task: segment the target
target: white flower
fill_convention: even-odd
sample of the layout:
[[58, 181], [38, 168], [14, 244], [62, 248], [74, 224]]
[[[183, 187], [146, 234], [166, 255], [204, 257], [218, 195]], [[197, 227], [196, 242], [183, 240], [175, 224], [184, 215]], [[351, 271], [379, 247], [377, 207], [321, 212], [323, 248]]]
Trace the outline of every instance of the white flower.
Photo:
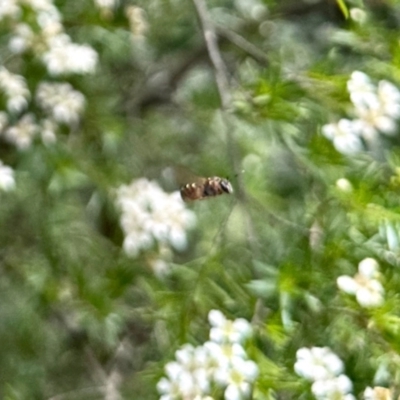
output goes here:
[[143, 37], [148, 27], [145, 12], [142, 8], [135, 6], [126, 6], [125, 13], [129, 22], [131, 32], [134, 37]]
[[232, 366], [228, 370], [228, 368], [223, 371], [219, 371], [219, 374], [216, 378], [217, 382], [224, 385], [227, 385], [224, 394], [225, 400], [240, 400], [250, 395], [251, 389], [251, 385], [257, 377], [259, 372], [257, 365], [252, 360], [245, 360], [241, 358], [237, 358]]
[[391, 83], [385, 80], [381, 80], [378, 84], [377, 92], [378, 100], [379, 98], [381, 108], [383, 113], [389, 117], [398, 119], [400, 116], [400, 91]]
[[224, 315], [218, 310], [210, 310], [208, 317], [209, 321], [212, 327], [210, 331], [210, 340], [219, 343], [235, 343], [243, 341], [247, 337], [251, 334], [252, 329], [250, 323], [246, 320], [242, 318], [237, 319], [233, 321], [226, 319]]
[[310, 349], [306, 348], [299, 349], [296, 354], [297, 360], [294, 367], [296, 373], [312, 382], [311, 391], [318, 400], [355, 400], [355, 397], [350, 393], [352, 389], [352, 383], [348, 377], [342, 373], [344, 369], [343, 363], [338, 356], [331, 351], [328, 347], [314, 347]]
[[369, 77], [365, 73], [358, 71], [354, 71], [351, 75], [351, 77], [347, 83], [347, 88], [350, 94], [350, 98], [354, 105], [362, 105], [366, 103], [371, 104], [378, 102], [376, 94], [376, 90], [375, 86], [371, 81]]
[[203, 346], [193, 347], [190, 343], [182, 346], [179, 350], [176, 351], [175, 356], [176, 360], [185, 368], [189, 370], [195, 370], [200, 367], [203, 367], [208, 356], [207, 348], [206, 350]]
[[38, 24], [41, 28], [41, 37], [43, 38], [44, 42], [48, 44], [51, 43], [51, 39], [59, 35], [63, 35], [63, 31], [63, 26], [61, 22], [61, 16], [58, 10], [54, 6], [53, 8], [46, 10], [39, 11], [37, 14], [37, 20]]
[[391, 390], [387, 388], [382, 387], [378, 387], [370, 388], [372, 387], [367, 387], [364, 392], [364, 400], [391, 400], [393, 399], [393, 395]]
[[86, 45], [80, 45], [72, 43], [69, 36], [65, 34], [61, 34], [52, 37], [48, 40], [49, 50], [43, 54], [42, 58], [50, 74], [55, 75], [74, 73], [82, 74], [94, 72], [97, 63], [98, 57], [97, 53], [90, 47]]
[[373, 258], [367, 258], [359, 263], [359, 273], [354, 276], [354, 278], [347, 276], [340, 276], [337, 280], [337, 284], [340, 289], [346, 293], [356, 296], [357, 302], [363, 307], [376, 307], [382, 305], [384, 301], [384, 289], [381, 283], [375, 278], [379, 277], [378, 270], [378, 264]]
[[34, 121], [34, 118], [32, 114], [26, 114], [14, 125], [7, 128], [4, 132], [4, 136], [6, 140], [15, 145], [18, 149], [22, 150], [26, 149], [31, 146], [33, 140], [35, 135], [37, 134], [38, 128]]
[[111, 9], [116, 7], [118, 5], [119, 1], [117, 0], [94, 0], [95, 3], [97, 7], [102, 8], [107, 8]]
[[367, 18], [367, 13], [363, 10], [359, 8], [354, 7], [350, 9], [350, 16], [352, 20], [360, 24], [362, 24], [366, 22]]
[[24, 0], [25, 3], [29, 5], [33, 9], [37, 11], [46, 10], [48, 10], [54, 8], [53, 1], [54, 0]]
[[352, 185], [349, 180], [345, 179], [346, 178], [341, 178], [336, 181], [336, 187], [343, 192], [350, 193], [353, 189]]
[[359, 118], [353, 121], [353, 125], [355, 130], [365, 139], [371, 141], [375, 140], [378, 136], [378, 131], [379, 131], [387, 135], [392, 135], [396, 133], [397, 126], [396, 121], [392, 118], [384, 114], [384, 111], [379, 103], [372, 106], [365, 105], [356, 107], [356, 113]]
[[295, 372], [299, 375], [311, 381], [325, 380], [337, 376], [343, 372], [344, 366], [340, 358], [327, 347], [313, 347], [311, 348], [302, 348], [297, 351], [296, 356], [297, 360], [294, 366]]
[[328, 124], [323, 126], [322, 131], [327, 138], [332, 141], [335, 148], [341, 153], [350, 155], [358, 152], [363, 149], [363, 140], [368, 147], [375, 146], [380, 133], [392, 136], [396, 134], [398, 129], [396, 119], [400, 118], [400, 92], [394, 85], [387, 81], [381, 80], [377, 87], [372, 83], [369, 77], [365, 73], [358, 71], [354, 71], [347, 83], [347, 87], [354, 107], [354, 113], [357, 118], [353, 120], [342, 119], [336, 124]]
[[160, 380], [157, 384], [157, 389], [158, 391], [161, 395], [160, 400], [172, 400], [179, 399], [180, 395], [181, 395], [179, 383], [178, 381], [170, 380], [164, 377], [160, 379]]
[[125, 185], [121, 186], [117, 191], [117, 203], [122, 212], [120, 223], [125, 235], [124, 248], [127, 253], [132, 256], [136, 256], [140, 250], [149, 248], [155, 243], [162, 245], [169, 245], [178, 250], [182, 250], [187, 246], [186, 234], [186, 230], [192, 227], [195, 221], [194, 215], [191, 211], [187, 210], [178, 192], [170, 194], [163, 191], [155, 182], [151, 182], [145, 179], [140, 179], [133, 182], [129, 186]]
[[317, 399], [326, 400], [345, 400], [356, 399], [350, 392], [352, 391], [352, 383], [349, 378], [345, 375], [341, 374], [341, 375], [323, 380], [318, 380], [313, 383], [311, 389], [312, 392]]
[[378, 262], [374, 259], [369, 257], [364, 259], [359, 263], [358, 267], [360, 274], [361, 274], [365, 277], [370, 278], [375, 278], [379, 276], [379, 266]]
[[175, 354], [176, 361], [167, 363], [165, 367], [166, 376], [158, 382], [157, 389], [162, 394], [160, 399], [165, 400], [183, 399], [192, 400], [213, 400], [208, 396], [213, 383], [225, 388], [224, 395], [225, 400], [240, 400], [251, 393], [251, 385], [257, 377], [259, 372], [257, 365], [252, 361], [247, 359], [247, 354], [241, 345], [237, 343], [231, 344], [220, 344], [209, 341], [200, 346], [194, 347], [188, 344], [182, 346]]
[[354, 121], [356, 128], [363, 137], [367, 140], [375, 140], [379, 132], [390, 135], [396, 134], [397, 126], [395, 119], [400, 118], [400, 92], [394, 85], [387, 81], [383, 80], [379, 82], [378, 87], [372, 84], [368, 76], [361, 72], [355, 70], [352, 74], [347, 86], [350, 94], [350, 97], [355, 107], [355, 112], [358, 117], [357, 121]]
[[[237, 399], [241, 399], [243, 395], [248, 395], [251, 389], [251, 385], [258, 375], [258, 367], [253, 361], [247, 360], [245, 352], [239, 356], [232, 358], [230, 363], [222, 363], [219, 358], [220, 352], [214, 352], [219, 345], [208, 341], [205, 345], [196, 347], [187, 344], [181, 347], [175, 354], [176, 360], [167, 364], [165, 367], [167, 378], [162, 378], [157, 385], [159, 392], [163, 394], [165, 399], [170, 398], [175, 398], [194, 399], [198, 396], [203, 396], [208, 394], [211, 388], [211, 383], [214, 382], [225, 388], [225, 399], [229, 400]], [[219, 363], [218, 369], [215, 366], [215, 362]]]
[[10, 50], [14, 53], [21, 53], [32, 46], [34, 38], [34, 34], [31, 28], [28, 24], [23, 23], [19, 23], [14, 27], [14, 31], [9, 41], [8, 46]]
[[24, 77], [14, 74], [10, 72], [4, 67], [0, 67], [0, 88], [5, 94], [7, 98], [7, 109], [11, 112], [19, 113], [27, 107], [28, 101], [30, 97], [30, 93], [25, 81]]
[[4, 165], [0, 160], [0, 190], [7, 191], [13, 190], [15, 187], [14, 171], [11, 167]]
[[229, 368], [234, 364], [236, 359], [247, 359], [246, 352], [242, 346], [238, 343], [228, 344], [220, 344], [212, 341], [208, 341], [202, 346], [208, 351], [210, 359], [210, 368], [218, 375], [218, 371], [225, 370]]
[[[130, 256], [136, 256], [142, 250], [148, 249], [152, 246], [154, 242], [150, 232], [139, 232], [133, 233], [133, 229], [136, 229], [136, 221], [132, 224], [128, 221], [129, 217], [125, 218], [124, 219], [124, 215], [121, 219], [121, 225], [124, 231], [129, 229], [130, 233], [125, 232], [125, 237], [123, 244], [123, 248], [126, 253]], [[140, 221], [140, 218], [137, 219]]]
[[158, 382], [157, 387], [158, 391], [163, 394], [165, 399], [182, 398], [193, 399], [197, 396], [201, 396], [208, 393], [210, 389], [210, 384], [209, 375], [206, 369], [204, 368], [207, 355], [205, 349], [200, 346], [196, 348], [190, 345], [185, 345], [176, 352], [176, 360], [165, 365], [165, 371], [168, 378], [163, 378]]
[[41, 108], [47, 111], [57, 122], [64, 123], [71, 125], [78, 122], [79, 118], [83, 111], [85, 103], [85, 99], [83, 94], [73, 89], [73, 87], [68, 83], [55, 83], [43, 82], [38, 86], [36, 94], [36, 99]]
[[21, 13], [21, 11], [18, 0], [1, 0], [0, 5], [0, 21], [8, 17], [11, 18], [18, 18]]
[[359, 279], [357, 283], [361, 285], [361, 288], [358, 288], [356, 295], [357, 302], [363, 307], [376, 307], [382, 305], [384, 301], [384, 291], [383, 287], [379, 281], [373, 279], [364, 281], [363, 279]]
[[166, 276], [169, 272], [169, 265], [164, 259], [160, 258], [158, 259], [154, 259], [149, 261], [149, 264], [154, 273], [157, 277], [162, 277]]
[[322, 132], [328, 139], [332, 141], [334, 146], [339, 153], [351, 155], [358, 152], [363, 149], [363, 145], [358, 133], [359, 133], [359, 127], [355, 125], [353, 121], [346, 119], [342, 119], [337, 123], [333, 123], [322, 126]]
[[49, 119], [45, 119], [41, 121], [39, 131], [40, 129], [40, 134], [42, 141], [45, 145], [50, 145], [56, 142], [56, 134], [58, 127], [56, 123], [53, 120]]

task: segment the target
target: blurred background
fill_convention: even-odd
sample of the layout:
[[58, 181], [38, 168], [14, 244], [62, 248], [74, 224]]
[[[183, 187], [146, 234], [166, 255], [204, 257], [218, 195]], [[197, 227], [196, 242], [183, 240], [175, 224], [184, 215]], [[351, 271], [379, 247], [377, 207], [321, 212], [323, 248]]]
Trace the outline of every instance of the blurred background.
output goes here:
[[[251, 323], [253, 334], [246, 345], [247, 356], [257, 364], [258, 372], [250, 393], [235, 398], [274, 399], [338, 399], [361, 398], [366, 387], [387, 387], [387, 399], [396, 397], [400, 388], [399, 214], [400, 156], [399, 147], [400, 83], [400, 4], [397, 0], [303, 0], [136, 0], [0, 0], [0, 398], [5, 399], [158, 399], [163, 393], [157, 383], [166, 373], [163, 366], [175, 359], [175, 353], [183, 344], [200, 345], [209, 339], [209, 310], [220, 310], [228, 319], [243, 318]], [[329, 347], [343, 362], [343, 371], [351, 382], [350, 389], [318, 395], [312, 381], [294, 369], [297, 349], [314, 346]], [[185, 203], [180, 198], [179, 187], [215, 176], [230, 180], [234, 194]], [[209, 399], [232, 399], [217, 387], [207, 393]], [[161, 399], [206, 399], [178, 393]], [[357, 265], [366, 258], [377, 261], [366, 271]], [[349, 288], [336, 280], [341, 276], [353, 277]], [[204, 40], [207, 28], [214, 34]]]

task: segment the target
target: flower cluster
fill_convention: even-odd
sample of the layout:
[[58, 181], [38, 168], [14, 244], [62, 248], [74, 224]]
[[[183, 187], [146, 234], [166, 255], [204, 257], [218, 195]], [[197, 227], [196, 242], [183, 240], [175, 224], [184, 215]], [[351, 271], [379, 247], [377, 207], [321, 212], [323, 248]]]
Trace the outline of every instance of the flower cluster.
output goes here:
[[7, 100], [6, 106], [8, 111], [12, 113], [18, 113], [22, 111], [26, 108], [28, 104], [28, 100], [30, 97], [30, 93], [25, 81], [25, 80], [22, 76], [14, 74], [10, 72], [4, 67], [0, 67], [0, 90], [4, 93]]
[[[27, 106], [31, 95], [29, 90], [27, 87], [24, 77], [10, 72], [4, 67], [0, 67], [0, 91], [4, 93], [6, 100], [6, 108], [8, 112], [14, 114], [22, 112]], [[3, 110], [0, 114], [0, 134], [8, 141], [13, 144], [19, 149], [25, 149], [30, 146], [37, 132], [37, 128], [33, 114], [27, 114], [24, 115], [12, 125], [9, 124], [9, 115]]]
[[379, 138], [380, 133], [390, 136], [397, 134], [397, 125], [396, 121], [400, 116], [400, 91], [391, 83], [385, 80], [381, 80], [377, 86], [372, 83], [369, 77], [365, 73], [358, 71], [354, 71], [350, 79], [347, 83], [347, 87], [354, 110], [355, 119], [342, 119], [335, 123], [328, 124], [323, 126], [322, 132], [328, 139], [332, 141], [335, 148], [340, 152], [344, 154], [353, 154], [363, 150], [364, 144], [372, 146]]
[[372, 387], [367, 387], [364, 392], [364, 400], [390, 400], [394, 399], [394, 396], [393, 391], [387, 388], [376, 386], [378, 387], [370, 388]]
[[13, 18], [18, 17], [21, 12], [21, 10], [19, 6], [18, 5], [16, 0], [11, 0], [3, 2], [0, 8], [0, 21], [6, 18]]
[[85, 99], [83, 94], [73, 89], [69, 83], [55, 83], [43, 82], [37, 87], [36, 99], [39, 106], [49, 113], [50, 116], [56, 121], [60, 123], [65, 123], [71, 125], [77, 122], [81, 113], [82, 113], [85, 103]]
[[7, 191], [13, 190], [15, 186], [14, 172], [12, 168], [8, 166], [4, 165], [0, 160], [0, 190]]
[[384, 301], [384, 288], [377, 278], [379, 278], [379, 266], [375, 259], [371, 258], [366, 258], [359, 263], [358, 268], [358, 272], [354, 277], [346, 276], [340, 276], [337, 280], [338, 287], [344, 292], [355, 296], [360, 306], [367, 308], [380, 306]]
[[352, 390], [352, 382], [347, 376], [343, 374], [344, 366], [341, 359], [327, 347], [314, 347], [310, 348], [302, 348], [297, 351], [296, 356], [297, 360], [294, 366], [295, 372], [299, 375], [312, 382], [311, 390], [314, 396], [320, 400], [355, 400], [355, 397], [350, 393]]
[[[97, 63], [98, 55], [90, 46], [73, 43], [71, 39], [65, 32], [62, 24], [61, 15], [52, 0], [9, 0], [0, 2], [0, 23], [4, 29], [8, 29], [8, 46], [11, 52], [16, 55], [28, 52], [37, 59], [42, 61], [49, 75], [56, 76], [68, 74], [84, 74], [94, 72]], [[45, 144], [53, 143], [56, 139], [56, 133], [60, 123], [72, 126], [78, 122], [85, 104], [85, 99], [83, 94], [73, 89], [69, 83], [57, 83], [39, 82], [36, 89], [36, 96], [31, 96], [28, 86], [24, 77], [10, 71], [4, 67], [0, 67], [0, 92], [4, 95], [5, 103], [4, 112], [0, 112], [0, 135], [20, 150], [25, 150], [31, 146], [35, 137], [39, 132], [42, 140]], [[21, 114], [28, 108], [31, 97], [45, 113], [44, 117], [31, 113]]]
[[44, 52], [42, 58], [48, 70], [51, 75], [59, 75], [71, 73], [84, 74], [93, 72], [97, 63], [97, 53], [90, 47], [86, 45], [81, 45], [73, 43], [68, 35], [64, 34], [60, 34], [48, 40], [48, 51]]
[[8, 126], [2, 133], [5, 139], [10, 143], [16, 146], [20, 150], [24, 150], [30, 147], [35, 137], [38, 132], [38, 126], [35, 121], [34, 115], [30, 113], [23, 116], [13, 125]]
[[48, 71], [52, 75], [56, 75], [72, 73], [84, 74], [93, 72], [97, 63], [98, 55], [90, 46], [73, 44], [68, 35], [64, 32], [60, 13], [51, 0], [33, 1], [24, 1], [24, 6], [28, 7], [32, 10], [35, 21], [35, 28], [33, 29], [28, 24], [23, 21], [24, 14], [22, 8], [22, 2], [10, 1], [6, 2], [0, 6], [0, 23], [4, 20], [10, 20], [10, 27], [12, 30], [12, 35], [10, 36], [9, 47], [11, 51], [17, 54], [30, 50], [42, 60]]
[[128, 255], [135, 256], [142, 250], [148, 249], [153, 246], [155, 242], [161, 245], [169, 245], [178, 250], [182, 250], [186, 248], [187, 243], [186, 234], [186, 230], [194, 225], [195, 219], [194, 213], [186, 209], [178, 191], [170, 194], [163, 191], [157, 183], [143, 178], [132, 182], [130, 185], [123, 185], [117, 189], [117, 203], [122, 213], [120, 222], [125, 236], [123, 247]]
[[167, 377], [163, 377], [158, 383], [157, 388], [161, 395], [160, 400], [177, 400], [181, 399], [190, 400], [210, 398], [212, 391], [224, 391], [224, 400], [242, 399], [250, 395], [252, 384], [258, 375], [258, 367], [254, 362], [248, 359], [246, 352], [240, 343], [251, 334], [251, 327], [248, 321], [240, 318], [233, 321], [226, 319], [220, 311], [212, 310], [209, 314], [209, 321], [212, 327], [210, 331], [210, 340], [197, 347], [186, 344], [175, 353], [176, 361], [169, 362], [165, 367]]

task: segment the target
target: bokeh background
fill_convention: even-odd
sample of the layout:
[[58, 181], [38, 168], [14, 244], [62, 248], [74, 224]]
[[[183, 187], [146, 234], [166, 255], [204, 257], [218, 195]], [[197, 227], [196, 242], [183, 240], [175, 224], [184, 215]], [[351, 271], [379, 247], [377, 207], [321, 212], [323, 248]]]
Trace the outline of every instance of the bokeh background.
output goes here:
[[[398, 1], [188, 0], [0, 0], [0, 398], [5, 399], [160, 399], [246, 399], [386, 399], [397, 398], [400, 387], [400, 269], [400, 137], [397, 122], [400, 117], [400, 5]], [[251, 324], [252, 334], [243, 346], [259, 372], [248, 389], [231, 398], [221, 386], [213, 385], [199, 396], [169, 393], [156, 384], [169, 372], [164, 369], [183, 345], [201, 346], [210, 336], [209, 311], [218, 310], [230, 320], [243, 318]], [[295, 366], [301, 348], [327, 347], [343, 362], [318, 391], [314, 379]], [[208, 176], [219, 176], [231, 180], [234, 194], [183, 204], [178, 193], [180, 186]], [[349, 379], [342, 388], [335, 380], [340, 373]], [[329, 380], [336, 382], [333, 390], [327, 390]]]

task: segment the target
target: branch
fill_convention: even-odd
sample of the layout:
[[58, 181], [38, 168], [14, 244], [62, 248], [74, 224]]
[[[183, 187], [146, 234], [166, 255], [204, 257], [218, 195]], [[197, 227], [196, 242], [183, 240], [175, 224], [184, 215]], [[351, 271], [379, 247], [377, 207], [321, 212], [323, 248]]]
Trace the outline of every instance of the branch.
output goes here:
[[215, 71], [215, 77], [223, 109], [228, 110], [231, 104], [231, 97], [227, 70], [218, 47], [217, 36], [214, 27], [212, 23], [204, 0], [193, 0], [201, 25], [209, 56]]
[[217, 25], [216, 29], [218, 34], [223, 37], [242, 50], [258, 62], [263, 65], [267, 65], [269, 63], [267, 55], [261, 50], [243, 37], [235, 32], [229, 29]]
[[[237, 183], [237, 197], [245, 203], [248, 199], [243, 184], [242, 175], [238, 172], [240, 171], [234, 137], [234, 125], [228, 113], [230, 111], [232, 98], [229, 84], [228, 73], [220, 52], [215, 28], [212, 22], [206, 5], [205, 0], [193, 0], [202, 28], [203, 35], [206, 43], [208, 54], [214, 69], [216, 83], [221, 101], [222, 109], [222, 117], [225, 127], [227, 137], [228, 153], [231, 163], [236, 175]], [[255, 257], [259, 252], [254, 227], [249, 213], [244, 206], [244, 212], [248, 243]]]
[[[119, 387], [121, 383], [121, 377], [117, 368], [113, 368], [113, 369], [108, 375], [96, 358], [93, 352], [88, 345], [85, 352], [91, 368], [91, 371], [97, 381], [101, 382], [101, 386], [103, 387], [104, 400], [120, 400], [122, 397], [119, 392]], [[117, 349], [118, 354], [119, 349]]]

